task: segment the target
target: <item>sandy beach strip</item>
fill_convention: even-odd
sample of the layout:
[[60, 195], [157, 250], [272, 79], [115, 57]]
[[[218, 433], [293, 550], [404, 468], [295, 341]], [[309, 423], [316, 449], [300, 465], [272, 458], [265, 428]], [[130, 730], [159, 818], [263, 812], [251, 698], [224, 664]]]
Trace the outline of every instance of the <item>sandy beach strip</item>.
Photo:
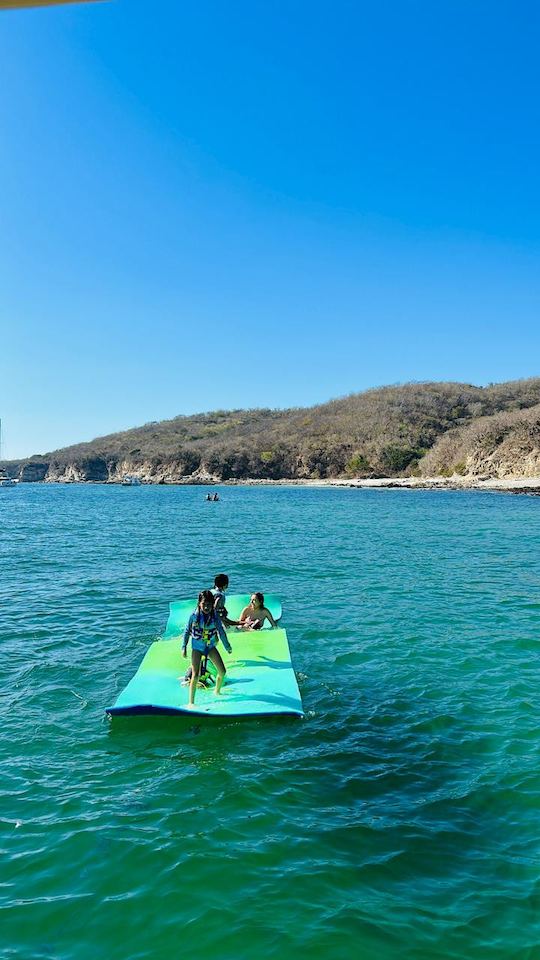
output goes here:
[[514, 477], [479, 479], [454, 475], [450, 477], [423, 477], [352, 479], [343, 478], [321, 479], [281, 479], [277, 480], [257, 479], [213, 481], [221, 486], [234, 485], [275, 486], [340, 487], [367, 489], [459, 490], [477, 490], [540, 494], [540, 477]]

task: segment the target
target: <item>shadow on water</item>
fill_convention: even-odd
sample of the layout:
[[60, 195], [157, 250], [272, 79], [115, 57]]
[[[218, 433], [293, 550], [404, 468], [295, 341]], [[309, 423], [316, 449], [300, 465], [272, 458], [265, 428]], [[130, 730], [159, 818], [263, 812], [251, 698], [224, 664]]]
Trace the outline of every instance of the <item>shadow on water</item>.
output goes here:
[[112, 742], [132, 743], [140, 736], [145, 736], [164, 743], [181, 740], [188, 735], [195, 736], [211, 732], [213, 736], [217, 730], [227, 734], [241, 726], [244, 730], [251, 727], [254, 732], [261, 727], [271, 729], [298, 724], [302, 717], [285, 714], [260, 717], [248, 716], [236, 716], [232, 717], [203, 715], [192, 716], [174, 711], [166, 717], [161, 713], [127, 716], [117, 716], [106, 718], [108, 725], [108, 739]]

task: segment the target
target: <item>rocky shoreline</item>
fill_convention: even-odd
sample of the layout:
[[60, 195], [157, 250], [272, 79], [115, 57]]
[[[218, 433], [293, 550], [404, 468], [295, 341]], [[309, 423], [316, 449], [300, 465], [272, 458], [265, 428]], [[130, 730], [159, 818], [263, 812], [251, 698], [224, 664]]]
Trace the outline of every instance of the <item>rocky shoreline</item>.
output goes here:
[[[456, 475], [448, 477], [389, 477], [364, 479], [350, 478], [304, 479], [267, 479], [251, 478], [222, 480], [209, 474], [202, 474], [171, 478], [171, 477], [139, 475], [142, 485], [195, 486], [299, 486], [316, 488], [331, 487], [343, 487], [359, 489], [401, 489], [412, 490], [493, 491], [536, 495], [540, 495], [540, 476], [515, 476], [500, 478], [471, 477]], [[122, 476], [106, 479], [96, 479], [64, 474], [58, 477], [49, 476], [38, 479], [25, 479], [26, 482], [35, 482], [63, 484], [85, 483], [115, 486], [122, 484]]]
[[79, 462], [60, 464], [43, 459], [27, 460], [16, 471], [10, 463], [9, 475], [22, 482], [67, 483], [96, 483], [110, 485], [120, 485], [127, 475], [138, 478], [142, 484], [155, 485], [205, 485], [294, 486], [323, 487], [329, 486], [368, 489], [454, 490], [476, 490], [540, 494], [540, 471], [531, 464], [526, 472], [519, 474], [504, 471], [499, 463], [499, 476], [489, 476], [489, 471], [478, 470], [444, 476], [439, 475], [429, 476], [425, 475], [360, 478], [351, 477], [307, 478], [292, 478], [232, 477], [225, 480], [204, 465], [200, 465], [190, 473], [178, 460], [164, 462], [145, 460], [138, 462], [128, 458], [116, 461], [107, 461], [102, 458], [87, 458]]

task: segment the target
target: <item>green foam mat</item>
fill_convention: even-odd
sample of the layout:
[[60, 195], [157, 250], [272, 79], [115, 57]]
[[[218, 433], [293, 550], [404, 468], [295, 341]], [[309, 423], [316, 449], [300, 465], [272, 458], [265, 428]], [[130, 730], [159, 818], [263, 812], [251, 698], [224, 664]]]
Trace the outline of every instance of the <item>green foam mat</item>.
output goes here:
[[179, 639], [157, 641], [151, 645], [136, 674], [119, 696], [115, 704], [106, 711], [109, 715], [136, 714], [183, 713], [222, 717], [285, 714], [303, 716], [302, 702], [291, 660], [287, 635], [284, 629], [253, 631], [239, 631], [233, 628], [227, 632], [233, 650], [230, 656], [220, 643], [218, 647], [224, 660], [227, 671], [221, 695], [216, 697], [213, 688], [197, 688], [194, 708], [188, 708], [189, 687], [180, 682], [191, 661], [189, 647], [187, 659], [182, 656]]
[[[197, 598], [171, 602], [169, 616], [164, 635], [164, 639], [169, 639], [177, 636], [183, 632], [190, 616], [197, 607]], [[225, 603], [230, 619], [237, 620], [244, 607], [248, 605], [252, 594], [231, 594], [226, 596]], [[282, 606], [278, 597], [269, 593], [265, 598], [265, 605], [277, 623], [282, 615]], [[266, 620], [263, 629], [271, 628]]]

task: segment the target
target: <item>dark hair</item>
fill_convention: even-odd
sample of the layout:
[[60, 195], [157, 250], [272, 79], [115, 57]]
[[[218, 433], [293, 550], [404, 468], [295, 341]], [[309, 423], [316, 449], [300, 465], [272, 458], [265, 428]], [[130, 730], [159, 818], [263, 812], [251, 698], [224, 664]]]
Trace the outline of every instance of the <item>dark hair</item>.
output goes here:
[[210, 590], [203, 590], [199, 593], [198, 602], [199, 607], [205, 601], [209, 603], [213, 608], [214, 602], [214, 596]]
[[263, 593], [259, 592], [256, 592], [252, 595], [255, 596], [262, 606], [264, 606], [264, 597]]
[[215, 576], [214, 582], [215, 588], [220, 589], [226, 588], [229, 582], [229, 577], [225, 574], [222, 573]]

